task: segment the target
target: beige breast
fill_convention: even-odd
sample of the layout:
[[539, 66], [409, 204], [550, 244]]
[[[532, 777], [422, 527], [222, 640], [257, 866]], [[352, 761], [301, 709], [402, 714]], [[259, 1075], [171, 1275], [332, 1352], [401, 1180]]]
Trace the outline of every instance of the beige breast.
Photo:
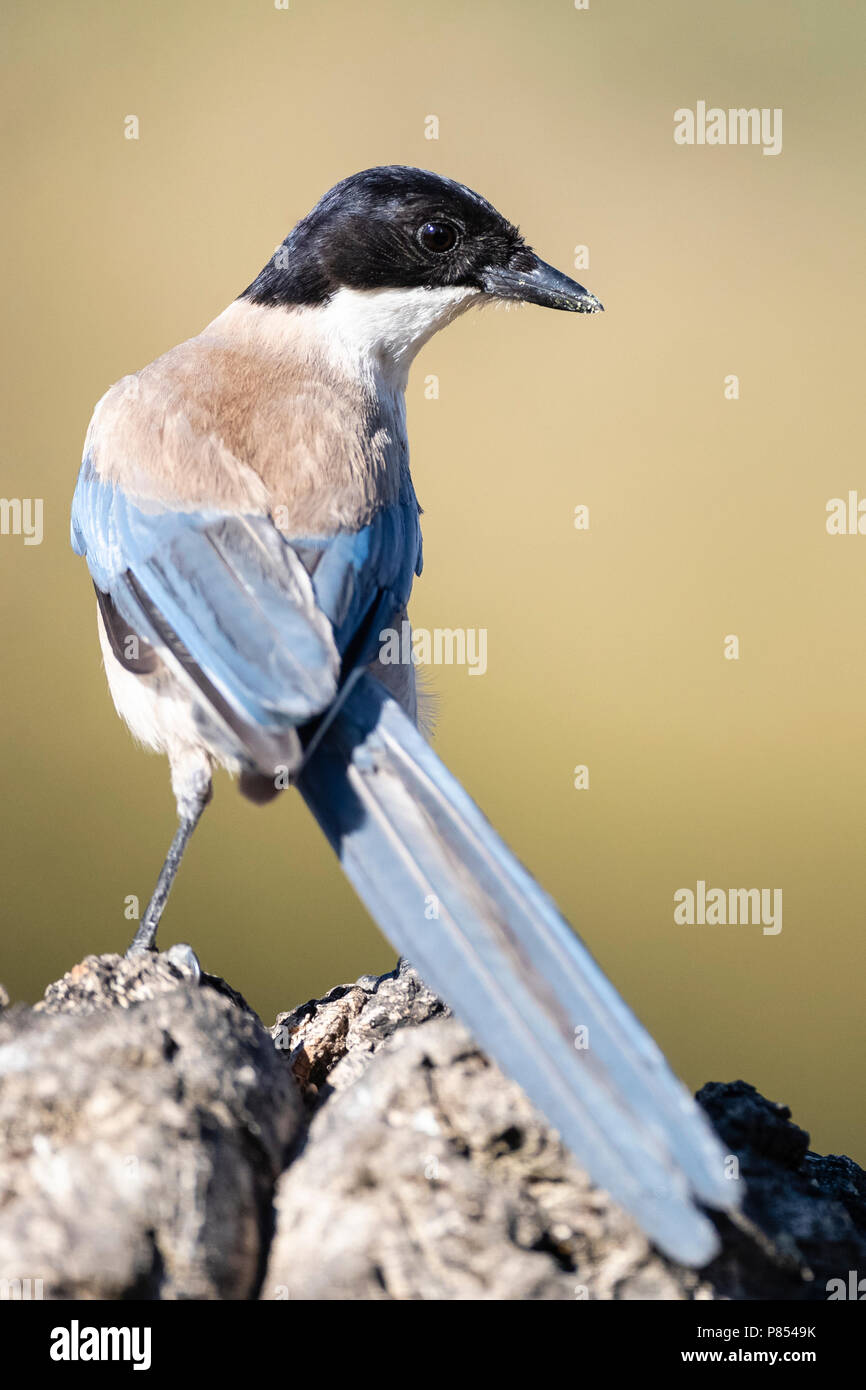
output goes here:
[[319, 535], [366, 524], [377, 507], [396, 499], [407, 452], [402, 392], [376, 379], [375, 369], [349, 374], [314, 336], [309, 315], [236, 302], [201, 333], [114, 385], [96, 407], [87, 442], [96, 471], [142, 500], [189, 510], [210, 506], [252, 513], [269, 512], [288, 535]]

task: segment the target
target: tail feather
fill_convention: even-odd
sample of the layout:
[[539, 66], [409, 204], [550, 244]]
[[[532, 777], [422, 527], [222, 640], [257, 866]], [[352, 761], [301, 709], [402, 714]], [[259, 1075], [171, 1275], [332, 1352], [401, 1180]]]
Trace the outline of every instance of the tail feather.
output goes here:
[[594, 1179], [626, 1207], [658, 1245], [678, 1261], [696, 1266], [707, 1262], [718, 1248], [714, 1228], [694, 1203], [730, 1210], [738, 1204], [737, 1185], [725, 1179], [723, 1151], [701, 1111], [668, 1067], [663, 1056], [546, 895], [522, 867], [400, 709], [376, 681], [366, 676], [357, 684], [303, 772], [299, 788], [337, 852], [349, 878], [385, 934], [472, 1031], [480, 1045], [522, 1087]]

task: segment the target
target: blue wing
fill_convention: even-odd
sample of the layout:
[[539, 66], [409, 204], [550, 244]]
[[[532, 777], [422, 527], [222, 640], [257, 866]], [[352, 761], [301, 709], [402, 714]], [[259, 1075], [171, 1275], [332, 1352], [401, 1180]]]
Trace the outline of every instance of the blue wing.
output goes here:
[[408, 479], [398, 502], [382, 508], [365, 528], [331, 537], [286, 539], [267, 516], [227, 514], [219, 511], [180, 512], [156, 508], [128, 496], [121, 487], [100, 479], [86, 459], [79, 477], [72, 509], [72, 545], [86, 560], [97, 590], [108, 596], [129, 627], [152, 644], [170, 648], [205, 693], [215, 690], [242, 723], [271, 729], [302, 724], [328, 707], [348, 666], [371, 659], [378, 647], [378, 615], [399, 610], [408, 600], [414, 573], [420, 572], [420, 533], [417, 502]]

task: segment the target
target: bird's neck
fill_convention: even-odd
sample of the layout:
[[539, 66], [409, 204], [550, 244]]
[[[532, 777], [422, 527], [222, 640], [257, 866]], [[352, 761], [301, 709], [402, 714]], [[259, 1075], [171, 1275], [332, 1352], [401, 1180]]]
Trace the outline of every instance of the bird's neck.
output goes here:
[[361, 377], [375, 376], [387, 388], [404, 391], [411, 364], [418, 352], [433, 335], [465, 310], [478, 295], [478, 291], [464, 287], [356, 290], [341, 287], [325, 304], [312, 309], [288, 310], [303, 323], [303, 331], [323, 347], [333, 361], [348, 373]]
[[467, 287], [354, 290], [340, 287], [323, 305], [262, 306], [242, 297], [236, 301], [205, 331], [253, 339], [268, 353], [312, 363], [318, 360], [332, 371], [368, 390], [387, 394], [404, 392], [412, 359], [431, 336], [464, 311], [480, 294]]

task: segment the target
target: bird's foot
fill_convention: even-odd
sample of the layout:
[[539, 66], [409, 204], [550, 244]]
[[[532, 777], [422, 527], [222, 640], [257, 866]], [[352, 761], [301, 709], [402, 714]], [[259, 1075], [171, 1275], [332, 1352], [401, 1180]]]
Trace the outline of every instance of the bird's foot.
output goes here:
[[137, 944], [135, 940], [125, 953], [126, 959], [133, 960], [137, 958], [148, 957], [155, 959], [161, 956], [176, 969], [195, 983], [199, 983], [202, 975], [202, 968], [199, 960], [191, 946], [185, 943], [176, 943], [161, 953], [155, 945], [151, 946]]

